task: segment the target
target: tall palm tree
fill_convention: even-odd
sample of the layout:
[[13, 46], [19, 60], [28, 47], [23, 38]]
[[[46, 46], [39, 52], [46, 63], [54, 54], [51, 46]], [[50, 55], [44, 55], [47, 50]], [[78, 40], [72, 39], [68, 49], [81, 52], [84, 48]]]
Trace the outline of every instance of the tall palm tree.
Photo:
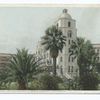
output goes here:
[[83, 53], [81, 52], [83, 52], [84, 44], [85, 40], [82, 38], [77, 38], [75, 42], [74, 40], [70, 48], [70, 56], [73, 55], [75, 60], [75, 57], [77, 59], [77, 63], [79, 67], [79, 74], [81, 77], [81, 68], [80, 70], [81, 66], [80, 68], [81, 64], [81, 59], [83, 58], [81, 58]]
[[53, 69], [53, 74], [56, 75], [56, 59], [58, 56], [60, 50], [61, 53], [65, 44], [66, 38], [66, 36], [63, 36], [63, 35], [62, 31], [57, 28], [56, 26], [51, 26], [53, 27], [50, 27], [46, 30], [45, 35], [46, 36], [42, 37], [43, 40], [42, 45], [44, 45], [47, 51], [48, 49], [50, 51], [50, 55], [52, 59], [53, 57], [53, 67], [54, 71]]
[[94, 49], [91, 43], [89, 42], [91, 41], [86, 41], [82, 38], [77, 38], [77, 40], [73, 42], [70, 48], [70, 55], [74, 55], [74, 58], [77, 58], [77, 63], [79, 67], [80, 74], [81, 74], [81, 69], [80, 68], [82, 68], [85, 64], [88, 68], [88, 65], [90, 68], [90, 65], [94, 65], [93, 66], [99, 61], [95, 58], [97, 58], [97, 54], [96, 54]]
[[28, 82], [31, 78], [32, 80], [33, 75], [37, 73], [35, 72], [38, 72], [40, 62], [38, 61], [40, 60], [36, 60], [34, 55], [28, 54], [28, 50], [24, 49], [20, 50], [18, 48], [17, 53], [18, 54], [13, 55], [11, 61], [10, 59], [9, 67], [9, 71], [10, 75], [14, 81], [17, 81], [19, 86], [19, 89], [23, 90], [27, 89]]
[[77, 62], [79, 69], [80, 84], [82, 86], [84, 86], [85, 81], [84, 76], [87, 76], [87, 78], [89, 73], [94, 71], [95, 69], [95, 67], [98, 61], [96, 58], [97, 58], [97, 54], [96, 54], [94, 49], [90, 41], [88, 40], [86, 41], [82, 38], [77, 38], [77, 40], [73, 42], [70, 48], [70, 55], [73, 55], [76, 59], [77, 57]]

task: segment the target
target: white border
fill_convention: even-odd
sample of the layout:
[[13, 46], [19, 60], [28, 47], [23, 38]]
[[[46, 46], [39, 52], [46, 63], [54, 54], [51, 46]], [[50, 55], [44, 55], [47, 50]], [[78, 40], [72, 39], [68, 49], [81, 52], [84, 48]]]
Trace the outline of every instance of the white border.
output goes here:
[[[75, 91], [69, 90], [60, 90], [54, 91], [40, 90], [42, 91], [38, 90], [0, 90], [0, 94], [100, 94], [100, 91], [99, 90], [93, 91], [82, 91], [80, 90], [81, 91], [73, 90]], [[77, 4], [73, 5], [74, 4], [30, 4], [32, 3], [27, 4], [24, 2], [25, 3], [20, 4], [22, 3], [18, 4], [11, 3], [7, 4], [0, 4], [0, 7], [100, 7], [100, 4], [79, 4], [81, 5]]]
[[89, 3], [93, 4], [97, 4], [100, 3], [100, 0], [0, 0], [0, 3], [33, 3], [44, 4], [48, 3], [49, 4], [73, 4], [71, 3], [76, 4], [83, 4], [81, 3], [87, 4], [91, 4]]

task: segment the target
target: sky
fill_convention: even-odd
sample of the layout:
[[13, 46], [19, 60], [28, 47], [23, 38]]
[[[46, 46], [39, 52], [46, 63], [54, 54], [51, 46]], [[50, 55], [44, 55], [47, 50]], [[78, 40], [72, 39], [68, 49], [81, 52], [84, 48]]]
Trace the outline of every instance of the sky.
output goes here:
[[45, 33], [45, 30], [55, 22], [61, 14], [63, 9], [65, 8], [68, 9], [68, 13], [72, 16], [72, 18], [76, 20], [77, 34], [77, 35], [85, 38], [91, 40], [92, 43], [100, 43], [100, 7], [0, 7], [0, 53], [16, 53], [16, 48], [20, 48], [18, 49], [24, 48], [28, 49], [30, 53], [33, 53], [37, 44], [37, 43], [40, 39]]

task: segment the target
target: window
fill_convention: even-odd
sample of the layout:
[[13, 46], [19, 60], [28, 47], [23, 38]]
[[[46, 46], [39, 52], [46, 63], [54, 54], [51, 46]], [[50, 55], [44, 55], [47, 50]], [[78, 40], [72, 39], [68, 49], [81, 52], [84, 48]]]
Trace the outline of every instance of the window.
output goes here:
[[46, 58], [45, 54], [44, 53], [44, 58]]
[[68, 66], [68, 72], [70, 72], [70, 66]]
[[97, 60], [99, 60], [99, 57], [97, 57]]
[[74, 42], [72, 39], [72, 44]]
[[63, 69], [61, 65], [60, 70], [60, 71], [63, 76]]
[[69, 39], [69, 43], [70, 45], [70, 41]]
[[68, 48], [70, 54], [71, 50], [69, 47], [69, 50]]
[[70, 37], [71, 39], [72, 35], [72, 31], [70, 29], [68, 32], [68, 37]]
[[40, 51], [38, 51], [38, 54], [40, 54]]
[[72, 33], [69, 34], [71, 39], [72, 36]]
[[74, 59], [72, 56], [72, 61], [73, 63]]
[[68, 23], [68, 27], [71, 27], [71, 23], [69, 21]]
[[71, 72], [73, 72], [73, 67], [72, 65]]
[[47, 59], [49, 55], [47, 52]]
[[57, 24], [57, 29], [58, 27], [58, 22]]
[[49, 60], [47, 60], [47, 64], [49, 64]]
[[78, 71], [78, 69], [76, 69], [76, 74]]
[[60, 57], [60, 61], [62, 62], [62, 57]]
[[97, 49], [97, 53], [99, 53], [99, 49]]
[[52, 64], [52, 60], [50, 59], [49, 63], [50, 61], [50, 64]]
[[70, 55], [68, 60], [70, 63], [70, 57], [71, 59]]

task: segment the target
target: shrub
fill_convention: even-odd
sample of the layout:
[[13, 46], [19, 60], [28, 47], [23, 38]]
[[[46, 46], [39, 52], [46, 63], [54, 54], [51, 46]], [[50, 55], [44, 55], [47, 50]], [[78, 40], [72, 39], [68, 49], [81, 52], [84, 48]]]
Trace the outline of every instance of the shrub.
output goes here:
[[47, 74], [40, 77], [42, 78], [40, 80], [42, 84], [42, 89], [45, 90], [58, 90], [59, 88], [58, 84], [63, 82], [61, 78], [57, 76], [52, 76]]
[[59, 90], [68, 90], [68, 84], [64, 83], [60, 83], [58, 84]]
[[33, 81], [28, 83], [29, 87], [28, 89], [33, 90], [41, 90], [42, 86], [41, 82], [38, 80], [37, 79], [33, 80]]

